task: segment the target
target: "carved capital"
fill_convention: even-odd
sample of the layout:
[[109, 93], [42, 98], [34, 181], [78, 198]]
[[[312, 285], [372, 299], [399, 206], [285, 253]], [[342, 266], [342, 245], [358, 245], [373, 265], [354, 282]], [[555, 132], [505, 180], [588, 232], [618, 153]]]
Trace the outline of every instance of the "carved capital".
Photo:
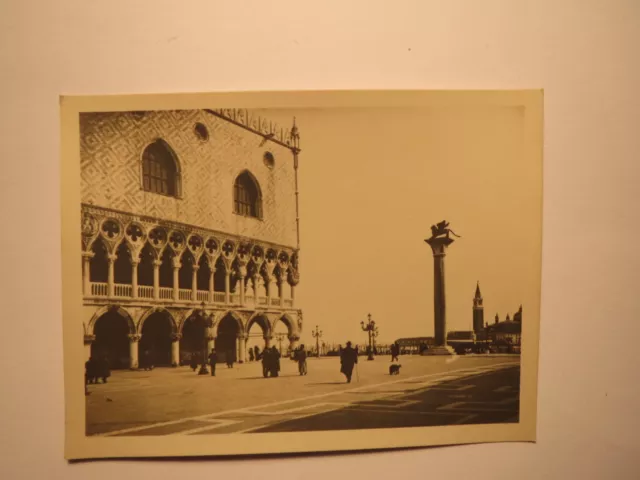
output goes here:
[[179, 333], [173, 333], [172, 332], [171, 337], [172, 342], [178, 342], [182, 337], [183, 336]]
[[206, 340], [208, 341], [212, 341], [216, 339], [216, 336], [214, 334], [210, 333], [209, 332], [206, 336]]
[[162, 265], [162, 261], [160, 260], [153, 260], [153, 265], [157, 267], [160, 267]]
[[194, 264], [192, 268], [193, 268], [193, 272], [197, 272], [199, 270], [200, 266], [198, 264]]
[[115, 254], [108, 254], [107, 257], [109, 262], [112, 263], [116, 261], [117, 259], [117, 255]]
[[176, 256], [172, 258], [172, 267], [175, 269], [179, 269], [182, 265], [180, 259], [180, 257]]
[[95, 255], [93, 252], [82, 252], [82, 255], [83, 259], [88, 260], [92, 259]]
[[133, 342], [137, 342], [141, 339], [141, 335], [139, 334], [129, 334], [128, 337], [130, 342], [135, 343]]

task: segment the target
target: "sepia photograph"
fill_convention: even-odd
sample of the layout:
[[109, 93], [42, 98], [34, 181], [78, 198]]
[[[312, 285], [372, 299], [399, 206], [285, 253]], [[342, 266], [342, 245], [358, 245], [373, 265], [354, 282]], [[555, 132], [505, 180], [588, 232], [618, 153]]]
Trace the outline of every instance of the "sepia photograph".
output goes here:
[[535, 441], [542, 222], [542, 92], [359, 92], [353, 91], [62, 97], [62, 242], [67, 459], [91, 458], [309, 453], [504, 441]]

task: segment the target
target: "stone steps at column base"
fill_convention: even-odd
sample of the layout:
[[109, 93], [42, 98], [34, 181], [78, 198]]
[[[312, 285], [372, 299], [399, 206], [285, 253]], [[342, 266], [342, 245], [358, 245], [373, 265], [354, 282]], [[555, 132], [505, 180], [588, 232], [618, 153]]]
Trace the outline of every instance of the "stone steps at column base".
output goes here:
[[437, 346], [431, 347], [427, 350], [420, 354], [424, 356], [437, 355], [456, 355], [455, 351], [452, 347], [447, 345], [448, 346]]

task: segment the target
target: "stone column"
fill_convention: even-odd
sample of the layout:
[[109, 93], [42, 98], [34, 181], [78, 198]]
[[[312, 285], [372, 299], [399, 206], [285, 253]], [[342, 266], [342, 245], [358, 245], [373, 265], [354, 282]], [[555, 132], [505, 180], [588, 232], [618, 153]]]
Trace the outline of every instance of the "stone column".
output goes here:
[[206, 350], [207, 358], [213, 349], [214, 349], [216, 336], [214, 332], [213, 328], [207, 328], [206, 334], [207, 344], [207, 352]]
[[107, 281], [108, 285], [108, 297], [111, 298], [114, 296], [114, 265], [116, 258], [117, 260], [117, 255], [113, 254], [108, 254], [108, 277]]
[[279, 280], [279, 292], [280, 306], [284, 308], [285, 292], [285, 286], [287, 283], [287, 269], [282, 269], [280, 273]]
[[243, 305], [245, 304], [245, 287], [244, 282], [245, 278], [246, 277], [241, 274], [238, 281], [239, 287], [240, 300], [240, 304]]
[[171, 338], [172, 342], [171, 347], [171, 362], [173, 367], [176, 367], [180, 365], [180, 348], [179, 343], [181, 338], [181, 334], [177, 333], [173, 333]]
[[209, 285], [209, 303], [213, 303], [214, 301], [214, 275], [216, 270], [217, 269], [213, 268], [210, 270]]
[[230, 274], [231, 272], [227, 269], [225, 272], [225, 303], [228, 304], [230, 303]]
[[83, 266], [83, 296], [91, 296], [90, 273], [90, 259], [93, 258], [94, 254], [93, 252], [82, 252]]
[[452, 348], [447, 346], [446, 307], [444, 259], [446, 255], [446, 249], [454, 241], [447, 237], [437, 237], [424, 240], [432, 248], [434, 260], [434, 321], [435, 345], [434, 354], [439, 352], [448, 354], [452, 353]]
[[84, 345], [85, 361], [89, 360], [91, 356], [91, 345], [92, 343], [95, 339], [95, 335], [85, 335], [84, 338]]
[[138, 298], [138, 268], [139, 262], [136, 258], [136, 260], [132, 261], [132, 298]]
[[292, 307], [295, 306], [295, 287], [294, 285], [290, 285], [290, 290]]
[[173, 300], [178, 303], [179, 300], [179, 270], [181, 266], [180, 258], [177, 256], [172, 258], [173, 274]]
[[193, 266], [192, 281], [192, 301], [196, 302], [197, 300], [197, 273], [199, 269], [199, 264], [198, 266], [197, 264]]
[[265, 283], [265, 287], [267, 295], [267, 308], [270, 308], [271, 306], [272, 291], [274, 283], [275, 277], [271, 274], [267, 274], [266, 276]]
[[139, 341], [142, 335], [136, 334], [129, 334], [130, 350], [130, 369], [137, 369], [139, 365], [138, 356], [138, 351]]
[[160, 299], [159, 292], [159, 269], [163, 261], [159, 260], [154, 260], [153, 263], [154, 270], [153, 271], [153, 280], [154, 296], [154, 300], [158, 300]]

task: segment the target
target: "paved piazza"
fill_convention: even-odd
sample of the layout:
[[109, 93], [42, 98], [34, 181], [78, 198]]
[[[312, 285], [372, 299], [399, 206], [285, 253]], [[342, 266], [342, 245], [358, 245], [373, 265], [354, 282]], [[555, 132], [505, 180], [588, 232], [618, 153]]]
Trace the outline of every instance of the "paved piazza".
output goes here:
[[260, 363], [236, 364], [233, 369], [218, 364], [216, 377], [198, 375], [187, 367], [155, 369], [151, 371], [114, 371], [107, 384], [90, 385], [87, 399], [87, 435], [131, 435], [201, 434], [325, 430], [510, 422], [518, 422], [520, 357], [516, 356], [469, 356], [449, 357], [401, 356], [402, 369], [399, 376], [388, 375], [389, 355], [372, 361], [361, 358], [351, 384], [346, 383], [343, 375], [339, 373], [339, 360], [335, 357], [308, 360], [308, 376], [298, 376], [296, 363], [286, 359], [282, 360], [281, 377], [263, 379]]

